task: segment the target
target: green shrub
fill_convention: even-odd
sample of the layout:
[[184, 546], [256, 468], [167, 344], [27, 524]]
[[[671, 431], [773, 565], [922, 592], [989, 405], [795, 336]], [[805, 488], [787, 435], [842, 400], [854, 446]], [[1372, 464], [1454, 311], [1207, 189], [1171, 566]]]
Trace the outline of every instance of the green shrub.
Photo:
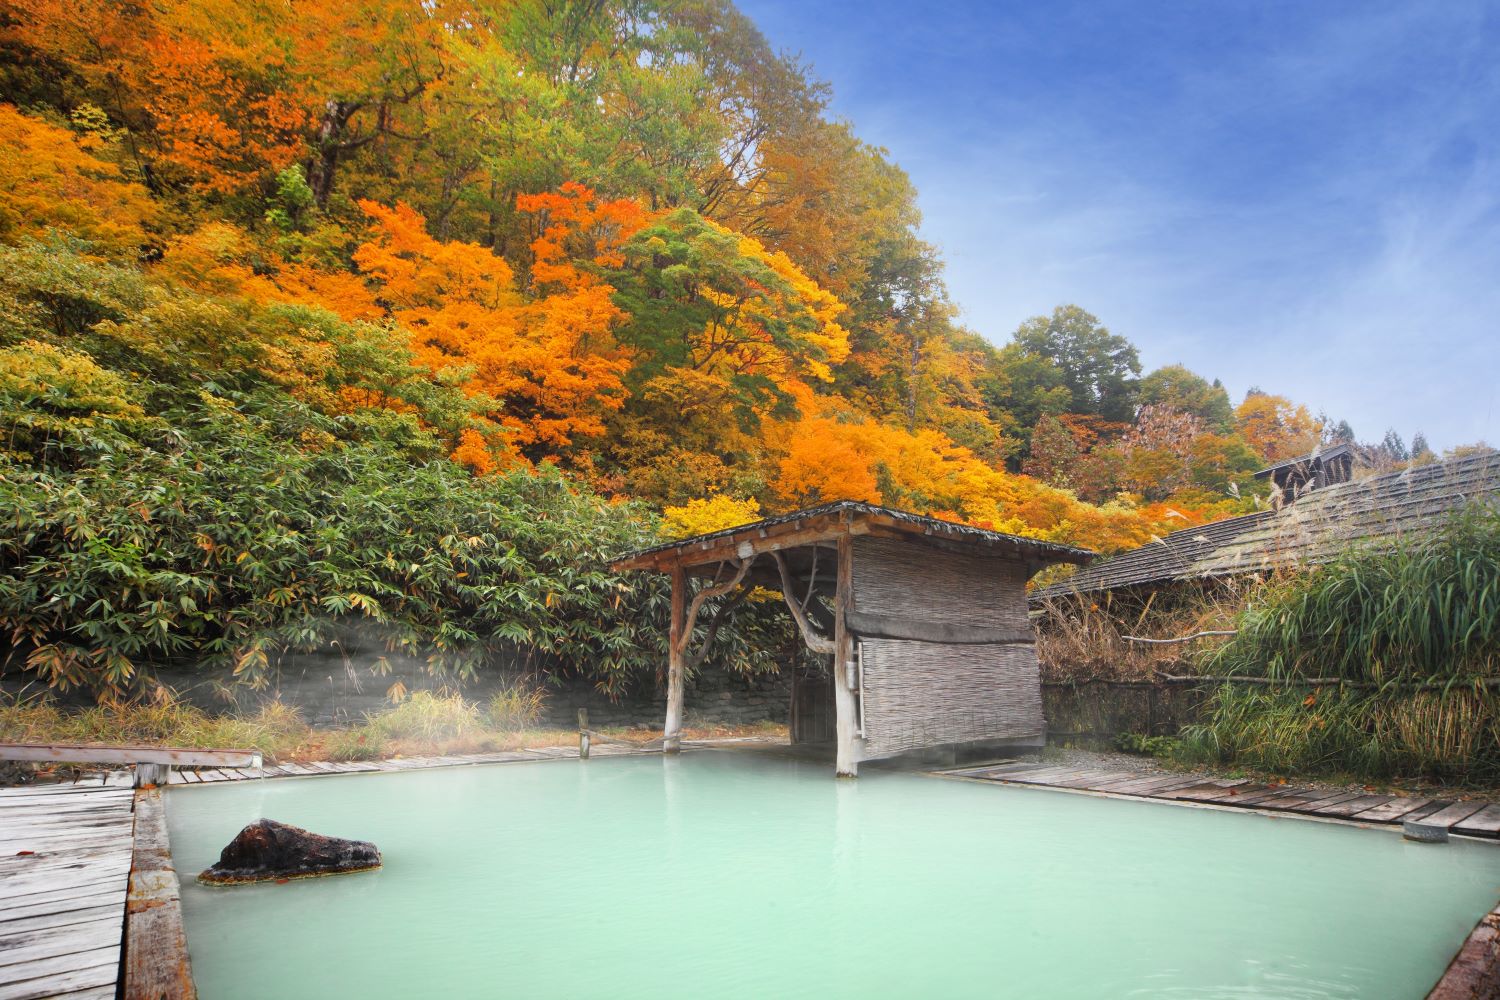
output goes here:
[[[1281, 773], [1341, 773], [1372, 779], [1423, 777], [1449, 781], [1500, 781], [1500, 695], [1484, 681], [1500, 669], [1500, 511], [1483, 503], [1467, 509], [1433, 534], [1351, 552], [1327, 566], [1268, 587], [1242, 614], [1237, 636], [1204, 658], [1205, 674], [1272, 678], [1272, 685], [1224, 684], [1213, 694], [1206, 723], [1184, 729], [1180, 758], [1189, 761], [1231, 762]], [[1307, 684], [1310, 678], [1343, 683]]]
[[1117, 749], [1123, 752], [1148, 756], [1165, 758], [1174, 756], [1179, 749], [1180, 741], [1175, 736], [1158, 735], [1154, 736], [1140, 733], [1121, 733], [1115, 737], [1114, 744]]

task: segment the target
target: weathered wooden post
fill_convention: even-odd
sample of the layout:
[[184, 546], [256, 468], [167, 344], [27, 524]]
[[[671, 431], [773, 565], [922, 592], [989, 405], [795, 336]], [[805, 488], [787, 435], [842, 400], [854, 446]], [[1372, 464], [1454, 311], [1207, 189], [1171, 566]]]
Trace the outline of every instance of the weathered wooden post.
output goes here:
[[588, 728], [588, 712], [586, 707], [579, 707], [578, 712], [579, 742], [579, 753], [581, 759], [588, 759], [590, 755], [590, 734]]
[[856, 777], [859, 758], [859, 743], [857, 703], [851, 676], [854, 666], [853, 639], [847, 625], [847, 614], [853, 604], [852, 557], [852, 536], [845, 531], [837, 540], [837, 570], [834, 615], [835, 621], [834, 650], [832, 667], [834, 687], [836, 739], [836, 775], [842, 777]]
[[133, 786], [137, 788], [142, 788], [149, 785], [164, 786], [168, 784], [170, 772], [170, 765], [163, 763], [142, 762], [135, 764]]
[[668, 693], [663, 742], [663, 753], [677, 753], [680, 749], [680, 733], [682, 724], [684, 703], [685, 644], [683, 635], [686, 610], [686, 576], [681, 563], [674, 563], [670, 570], [671, 599], [669, 633]]

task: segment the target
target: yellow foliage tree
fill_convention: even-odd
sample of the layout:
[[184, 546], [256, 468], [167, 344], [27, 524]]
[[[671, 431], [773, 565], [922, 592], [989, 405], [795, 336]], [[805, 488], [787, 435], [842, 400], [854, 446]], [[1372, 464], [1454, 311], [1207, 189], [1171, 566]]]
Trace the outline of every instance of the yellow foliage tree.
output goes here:
[[67, 231], [107, 251], [136, 251], [146, 240], [145, 227], [155, 219], [156, 210], [144, 188], [126, 179], [118, 165], [99, 156], [107, 144], [98, 136], [80, 135], [25, 114], [10, 105], [0, 104], [0, 171], [0, 241], [13, 244], [25, 236], [40, 236], [49, 229]]
[[664, 537], [675, 540], [713, 532], [754, 522], [761, 517], [760, 503], [754, 499], [738, 499], [727, 494], [717, 494], [711, 497], [694, 499], [681, 506], [669, 506], [664, 509], [662, 530]]
[[1236, 422], [1239, 430], [1248, 443], [1268, 461], [1274, 462], [1310, 453], [1318, 443], [1321, 426], [1304, 405], [1294, 404], [1284, 397], [1252, 391], [1235, 411]]

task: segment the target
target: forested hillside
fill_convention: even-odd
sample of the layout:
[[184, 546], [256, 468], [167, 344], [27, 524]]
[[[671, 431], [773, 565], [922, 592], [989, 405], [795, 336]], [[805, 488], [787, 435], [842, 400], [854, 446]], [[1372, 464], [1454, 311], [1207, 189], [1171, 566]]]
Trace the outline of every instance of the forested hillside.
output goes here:
[[0, 496], [6, 510], [0, 617], [17, 655], [49, 683], [129, 691], [153, 662], [199, 658], [261, 681], [283, 651], [333, 641], [356, 619], [393, 651], [461, 675], [479, 668], [497, 644], [571, 662], [609, 687], [655, 664], [656, 590], [603, 572], [602, 557], [670, 531], [688, 532], [834, 498], [862, 499], [1110, 552], [1252, 506], [1252, 470], [1313, 447], [1323, 429], [1303, 405], [1255, 391], [1236, 407], [1220, 384], [1176, 366], [1143, 374], [1135, 346], [1072, 304], [1009, 331], [969, 331], [956, 322], [938, 251], [920, 238], [916, 193], [900, 167], [827, 112], [828, 91], [802, 63], [771, 51], [754, 26], [724, 0], [361, 2], [9, 0], [0, 20]]

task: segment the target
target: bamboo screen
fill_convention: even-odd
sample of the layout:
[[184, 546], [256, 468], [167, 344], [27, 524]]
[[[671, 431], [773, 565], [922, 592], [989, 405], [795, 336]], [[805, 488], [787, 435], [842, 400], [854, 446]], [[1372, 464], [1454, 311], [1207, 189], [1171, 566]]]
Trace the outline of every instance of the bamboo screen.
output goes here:
[[[1039, 675], [1033, 645], [1021, 643], [966, 645], [871, 637], [862, 639], [862, 705], [866, 756], [877, 757], [930, 746], [985, 740], [1040, 736], [1044, 731]], [[852, 561], [854, 606], [859, 611], [924, 622], [1004, 628], [1027, 627], [1026, 567], [1014, 561], [944, 553], [919, 544], [880, 539], [856, 538]]]
[[1039, 736], [1044, 730], [1038, 669], [1032, 645], [948, 645], [905, 640], [862, 639], [864, 688], [862, 692], [865, 726], [865, 756], [874, 757], [945, 744]]

